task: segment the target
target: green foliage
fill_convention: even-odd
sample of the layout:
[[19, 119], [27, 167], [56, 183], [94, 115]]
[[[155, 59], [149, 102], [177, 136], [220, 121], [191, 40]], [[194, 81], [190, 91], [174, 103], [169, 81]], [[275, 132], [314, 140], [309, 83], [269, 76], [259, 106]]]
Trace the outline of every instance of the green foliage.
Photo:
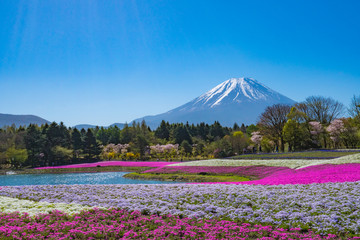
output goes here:
[[86, 154], [89, 159], [92, 159], [101, 153], [101, 150], [99, 145], [91, 129], [88, 129], [84, 138], [84, 154]]
[[242, 131], [237, 131], [233, 133], [233, 137], [237, 137], [242, 138], [244, 135]]
[[185, 140], [181, 143], [181, 147], [183, 151], [187, 154], [193, 153], [192, 152], [192, 146], [190, 144], [187, 140]]
[[261, 141], [262, 151], [263, 151], [268, 153], [273, 151], [274, 150], [274, 146], [275, 146], [274, 142], [266, 137], [263, 137]]
[[185, 140], [192, 144], [192, 140], [190, 135], [188, 131], [183, 125], [184, 124], [180, 124], [175, 128], [173, 130], [173, 138], [175, 143], [180, 144]]
[[169, 140], [170, 136], [169, 125], [168, 121], [167, 124], [163, 119], [159, 127], [156, 129], [155, 134], [155, 135], [157, 138]]
[[137, 134], [136, 139], [134, 143], [134, 147], [136, 150], [140, 155], [142, 158], [145, 154], [146, 149], [147, 151], [148, 142], [146, 138], [144, 138], [146, 137], [142, 135], [138, 135]]
[[72, 133], [71, 136], [71, 142], [74, 150], [78, 150], [82, 148], [83, 145], [81, 135], [79, 131], [75, 128]]
[[283, 131], [284, 140], [289, 144], [289, 149], [292, 150], [296, 150], [300, 149], [301, 145], [302, 135], [302, 131], [299, 123], [295, 120], [289, 119], [284, 126]]
[[55, 146], [52, 150], [54, 158], [53, 157], [54, 163], [53, 161], [54, 165], [58, 165], [59, 163], [63, 164], [67, 164], [71, 163], [70, 161], [73, 155], [73, 151], [72, 149], [68, 149], [64, 147], [59, 146]]
[[252, 124], [250, 125], [246, 128], [246, 132], [248, 136], [251, 136], [252, 133], [258, 131], [259, 129], [256, 125]]
[[13, 146], [9, 148], [8, 148], [6, 152], [6, 156], [9, 163], [12, 167], [17, 168], [21, 167], [24, 164], [28, 157], [27, 150], [25, 149], [17, 149]]
[[224, 130], [218, 121], [215, 121], [213, 125], [212, 124], [210, 128], [210, 132], [209, 132], [211, 137], [216, 140], [216, 139], [220, 139], [224, 137], [225, 136], [225, 132]]

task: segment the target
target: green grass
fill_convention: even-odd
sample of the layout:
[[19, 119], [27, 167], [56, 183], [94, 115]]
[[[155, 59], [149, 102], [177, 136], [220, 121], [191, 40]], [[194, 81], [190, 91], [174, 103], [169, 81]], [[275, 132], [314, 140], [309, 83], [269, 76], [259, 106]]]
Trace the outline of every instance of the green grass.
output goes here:
[[158, 174], [148, 173], [129, 173], [124, 176], [124, 177], [133, 179], [152, 180], [170, 181], [185, 182], [232, 182], [249, 181], [249, 179], [248, 178], [232, 175], [216, 175], [188, 174], [162, 174], [156, 173]]
[[247, 154], [230, 157], [233, 159], [285, 159], [289, 158], [294, 159], [315, 158], [322, 159], [328, 159], [341, 157], [358, 153], [360, 152], [341, 152], [319, 151], [305, 151], [303, 152], [296, 152], [280, 153], [258, 154]]

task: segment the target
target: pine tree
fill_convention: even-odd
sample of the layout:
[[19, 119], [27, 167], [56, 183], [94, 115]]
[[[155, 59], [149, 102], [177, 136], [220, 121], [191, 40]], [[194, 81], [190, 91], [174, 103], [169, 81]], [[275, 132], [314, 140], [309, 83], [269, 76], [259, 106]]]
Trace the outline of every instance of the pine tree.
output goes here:
[[246, 129], [247, 129], [245, 125], [244, 124], [243, 122], [240, 128], [240, 130], [244, 133], [246, 133]]
[[95, 157], [100, 154], [101, 150], [98, 143], [97, 144], [96, 139], [91, 130], [92, 129], [88, 129], [86, 133], [85, 139], [84, 144], [85, 142], [85, 146], [84, 153], [87, 154], [89, 159], [93, 159]]
[[234, 123], [233, 127], [233, 131], [239, 131], [240, 129], [239, 125], [236, 123]]
[[155, 135], [157, 138], [169, 140], [170, 134], [170, 130], [169, 132], [168, 126], [164, 120], [163, 119], [159, 127], [156, 129], [155, 134]]
[[109, 135], [107, 130], [103, 127], [101, 127], [98, 132], [97, 131], [96, 137], [102, 144], [102, 145], [106, 146], [105, 145], [109, 144]]
[[224, 131], [222, 127], [218, 121], [215, 121], [213, 125], [210, 126], [210, 135], [215, 139], [220, 139], [224, 137], [225, 135]]
[[39, 157], [41, 153], [42, 147], [43, 149], [43, 138], [40, 130], [36, 125], [30, 124], [28, 128], [26, 130], [26, 134], [24, 138], [25, 143], [28, 154], [28, 164], [33, 167], [39, 166], [40, 165], [39, 161]]
[[72, 133], [71, 138], [72, 146], [74, 151], [77, 151], [82, 149], [83, 143], [81, 137], [81, 133], [77, 130], [79, 129], [74, 128], [73, 132]]
[[125, 123], [124, 127], [121, 132], [121, 136], [120, 140], [122, 141], [119, 141], [123, 144], [127, 144], [131, 142], [132, 140], [132, 135], [129, 127], [127, 123]]
[[181, 125], [174, 129], [174, 135], [175, 143], [180, 144], [185, 140], [186, 140], [191, 144], [192, 144], [192, 140], [190, 136], [190, 135], [185, 127], [184, 127], [182, 123]]

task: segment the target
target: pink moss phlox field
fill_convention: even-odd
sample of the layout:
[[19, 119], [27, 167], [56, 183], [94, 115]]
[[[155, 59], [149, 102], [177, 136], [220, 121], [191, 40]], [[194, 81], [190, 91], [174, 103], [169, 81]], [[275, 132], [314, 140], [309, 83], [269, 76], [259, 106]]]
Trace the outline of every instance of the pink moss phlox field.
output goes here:
[[[327, 183], [328, 182], [353, 182], [360, 181], [360, 164], [354, 163], [348, 163], [350, 164], [333, 165], [329, 164], [312, 166], [300, 169], [290, 169], [283, 171], [276, 172], [271, 175], [259, 180], [250, 181], [246, 182], [220, 182], [216, 184], [249, 184], [272, 185], [299, 184]], [[206, 184], [215, 184], [213, 183], [203, 183]]]
[[290, 169], [287, 167], [283, 167], [261, 166], [241, 166], [237, 167], [225, 166], [164, 166], [166, 167], [161, 167], [144, 171], [146, 173], [191, 173], [195, 174], [203, 172], [209, 173], [220, 174], [233, 174], [246, 177], [253, 177], [257, 179], [260, 179], [281, 171], [288, 170]]
[[121, 161], [99, 161], [101, 162], [90, 163], [76, 164], [59, 166], [49, 167], [44, 167], [34, 168], [37, 169], [48, 169], [69, 168], [85, 168], [101, 166], [102, 167], [116, 166], [129, 167], [162, 167], [167, 165], [174, 164], [174, 162], [168, 163], [170, 162], [134, 162], [129, 161], [125, 162]]
[[59, 211], [54, 211], [48, 214], [41, 214], [33, 218], [26, 214], [10, 213], [12, 214], [0, 213], [0, 237], [10, 239], [250, 239], [337, 239], [336, 235], [330, 234], [323, 236], [317, 235], [310, 230], [304, 232], [299, 228], [283, 229], [270, 226], [253, 225], [246, 223], [241, 223], [223, 220], [207, 220], [193, 219], [176, 216], [166, 215], [162, 216], [141, 214], [137, 211], [131, 213], [124, 210], [115, 209], [105, 210], [94, 209], [87, 212], [83, 212], [69, 216]]

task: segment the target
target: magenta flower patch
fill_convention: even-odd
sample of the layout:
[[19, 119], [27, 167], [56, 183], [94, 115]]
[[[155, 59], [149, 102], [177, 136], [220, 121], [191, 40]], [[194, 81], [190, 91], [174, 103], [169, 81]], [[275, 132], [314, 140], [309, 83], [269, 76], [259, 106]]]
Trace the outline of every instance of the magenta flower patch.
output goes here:
[[170, 163], [168, 162], [137, 162], [109, 161], [101, 161], [99, 162], [92, 163], [76, 164], [59, 166], [49, 167], [44, 167], [34, 168], [37, 169], [50, 169], [69, 168], [84, 168], [101, 166], [102, 167], [116, 166], [129, 167], [160, 167], [172, 164], [175, 162]]
[[[251, 181], [243, 182], [221, 182], [218, 184], [249, 184], [272, 185], [297, 184], [311, 184], [315, 183], [340, 182], [351, 182], [360, 181], [360, 164], [354, 163], [349, 164], [333, 165], [329, 164], [312, 166], [300, 169], [289, 169], [282, 171], [278, 171], [263, 178], [263, 179]], [[215, 184], [213, 183], [201, 183], [204, 184]]]
[[299, 228], [292, 228], [286, 229], [269, 226], [255, 225], [244, 223], [214, 219], [212, 220], [205, 220], [185, 218], [179, 216], [163, 215], [165, 216], [149, 215], [144, 215], [137, 211], [131, 212], [116, 209], [104, 210], [95, 209], [85, 212], [86, 211], [71, 216], [58, 211], [47, 214], [42, 214], [32, 218], [25, 214], [21, 215], [16, 213], [8, 214], [0, 213], [0, 237], [12, 239], [250, 239], [336, 239], [336, 235], [327, 233], [324, 237], [314, 233], [310, 230], [303, 231]]

